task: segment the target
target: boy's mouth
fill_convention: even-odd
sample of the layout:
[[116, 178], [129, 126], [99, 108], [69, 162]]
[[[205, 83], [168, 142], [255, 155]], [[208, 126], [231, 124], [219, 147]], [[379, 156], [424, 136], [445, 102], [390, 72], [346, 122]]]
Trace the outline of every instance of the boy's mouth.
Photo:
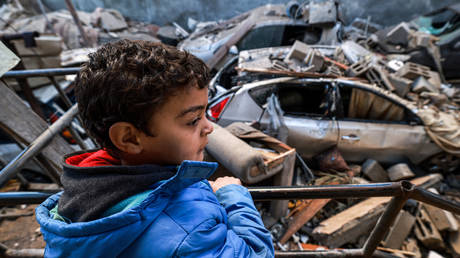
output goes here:
[[204, 145], [203, 145], [199, 148], [199, 152], [203, 152], [205, 148], [208, 143], [208, 141], [206, 141]]

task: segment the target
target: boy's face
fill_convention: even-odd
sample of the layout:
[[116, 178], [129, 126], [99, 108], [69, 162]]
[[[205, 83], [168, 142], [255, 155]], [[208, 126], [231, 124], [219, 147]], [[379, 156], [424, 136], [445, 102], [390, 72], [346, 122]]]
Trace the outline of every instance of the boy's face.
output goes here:
[[148, 125], [150, 136], [142, 132], [140, 135], [139, 142], [142, 147], [142, 151], [138, 154], [132, 156], [133, 160], [129, 163], [146, 164], [171, 165], [179, 164], [184, 160], [189, 160], [202, 161], [204, 149], [208, 141], [206, 136], [214, 130], [212, 125], [205, 116], [205, 112], [208, 101], [207, 88], [200, 89], [194, 85], [173, 95], [167, 101], [153, 116], [150, 120]]

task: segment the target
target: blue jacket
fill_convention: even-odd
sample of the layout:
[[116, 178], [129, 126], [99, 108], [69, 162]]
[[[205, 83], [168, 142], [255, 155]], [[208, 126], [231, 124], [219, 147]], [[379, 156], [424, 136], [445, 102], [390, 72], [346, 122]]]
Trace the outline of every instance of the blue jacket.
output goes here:
[[274, 257], [274, 252], [270, 234], [264, 227], [260, 217], [246, 188], [236, 185], [230, 185], [220, 188], [215, 195], [206, 179], [213, 173], [217, 165], [213, 163], [190, 161], [184, 161], [174, 176], [153, 186], [150, 195], [137, 206], [110, 216], [87, 222], [79, 222], [68, 224], [50, 217], [50, 210], [56, 206], [61, 193], [52, 196], [36, 208], [36, 216], [46, 242], [45, 257]]

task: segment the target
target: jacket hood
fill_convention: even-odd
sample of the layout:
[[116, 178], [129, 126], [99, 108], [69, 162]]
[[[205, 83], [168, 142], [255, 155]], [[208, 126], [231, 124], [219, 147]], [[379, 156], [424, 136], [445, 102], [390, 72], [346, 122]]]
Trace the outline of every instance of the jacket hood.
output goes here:
[[79, 152], [64, 156], [63, 173], [60, 180], [65, 190], [59, 200], [58, 211], [60, 215], [73, 222], [81, 222], [94, 220], [101, 217], [103, 213], [116, 204], [129, 197], [151, 189], [152, 186], [160, 181], [170, 178], [176, 173], [177, 166], [163, 166], [151, 165], [131, 166], [119, 165], [119, 160], [114, 158], [104, 150], [99, 151]]
[[101, 150], [87, 151], [83, 151], [64, 156], [64, 164], [71, 166], [84, 167], [109, 166], [116, 165], [121, 165], [120, 159], [116, 158], [109, 154], [108, 150], [102, 149]]
[[[152, 191], [146, 199], [139, 205], [127, 210], [114, 214], [110, 216], [86, 222], [77, 222], [69, 224], [58, 220], [54, 220], [50, 215], [50, 210], [54, 208], [62, 194], [62, 192], [50, 197], [36, 209], [36, 216], [46, 242], [45, 256], [74, 257], [112, 257], [119, 256], [129, 246], [133, 243], [167, 206], [173, 194], [183, 189], [207, 178], [213, 173], [217, 167], [217, 163], [190, 161], [184, 161], [178, 168], [176, 174], [170, 178], [157, 183], [151, 186]], [[115, 245], [110, 243], [118, 243]]]

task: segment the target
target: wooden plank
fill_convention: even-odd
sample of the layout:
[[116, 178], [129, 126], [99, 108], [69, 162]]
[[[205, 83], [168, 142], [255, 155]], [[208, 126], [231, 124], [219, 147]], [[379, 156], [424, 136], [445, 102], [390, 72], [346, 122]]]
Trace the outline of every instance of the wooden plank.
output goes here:
[[312, 218], [316, 215], [316, 213], [320, 211], [331, 199], [314, 199], [316, 200], [312, 200], [310, 204], [296, 215], [293, 222], [280, 240], [280, 243], [283, 244], [287, 242], [291, 236], [295, 233], [306, 223]]
[[[294, 234], [305, 224], [319, 212], [322, 208], [328, 204], [331, 199], [313, 199], [315, 200], [310, 200], [309, 204], [304, 207], [298, 212], [294, 215], [293, 219], [285, 233], [282, 237], [279, 242], [282, 244], [286, 243], [293, 234]], [[338, 182], [332, 182], [326, 185], [336, 185], [344, 182], [342, 181]]]
[[[48, 128], [48, 124], [28, 107], [18, 95], [1, 82], [0, 85], [0, 106], [0, 129], [4, 130], [4, 131], [18, 142], [24, 145], [28, 145], [32, 142], [44, 131]], [[61, 168], [60, 163], [63, 155], [75, 151], [62, 137], [58, 135], [51, 142], [41, 153], [49, 160], [54, 167]]]

